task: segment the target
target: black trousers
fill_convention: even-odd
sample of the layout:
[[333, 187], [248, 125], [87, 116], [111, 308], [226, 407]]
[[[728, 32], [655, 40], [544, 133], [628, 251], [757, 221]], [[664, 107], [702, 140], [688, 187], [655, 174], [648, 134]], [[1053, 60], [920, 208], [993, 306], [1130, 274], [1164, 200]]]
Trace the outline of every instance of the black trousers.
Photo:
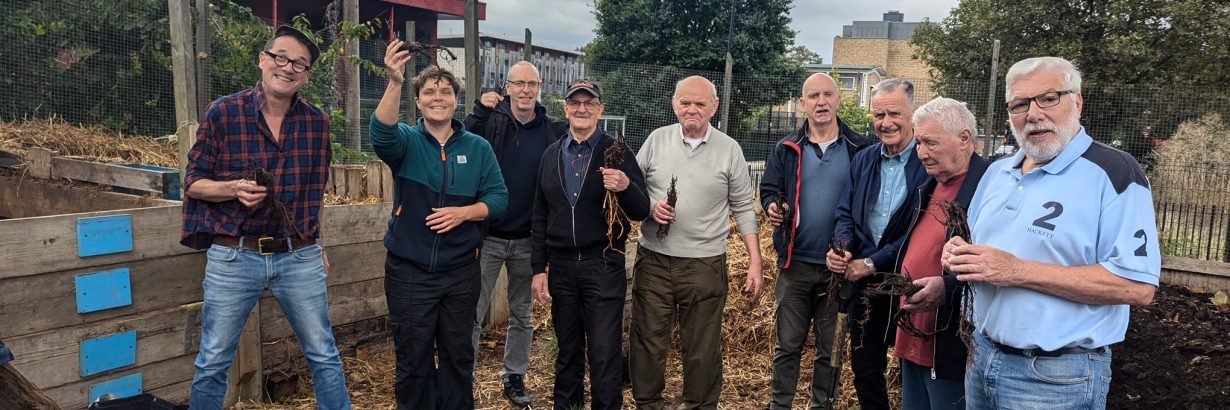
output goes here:
[[851, 303], [848, 315], [848, 328], [850, 332], [852, 350], [850, 357], [852, 371], [854, 378], [853, 382], [861, 409], [866, 410], [886, 410], [890, 409], [885, 374], [888, 364], [887, 350], [895, 336], [896, 329], [889, 325], [889, 296], [879, 296], [871, 298], [870, 314], [866, 316], [865, 322], [860, 321], [868, 312], [860, 291]]
[[584, 403], [584, 391], [583, 387], [585, 364], [589, 362], [592, 409], [619, 409], [622, 405], [622, 325], [627, 285], [625, 261], [621, 255], [615, 254], [604, 259], [596, 258], [579, 260], [549, 259], [548, 289], [552, 299], [552, 319], [558, 343], [558, 354], [555, 368], [554, 409], [565, 409], [582, 407]]
[[[440, 272], [424, 272], [402, 258], [388, 253], [385, 267], [385, 290], [389, 313], [390, 329], [395, 342], [396, 364], [395, 396], [399, 409], [474, 409], [473, 376], [475, 356], [471, 336], [481, 284], [480, 266], [477, 261], [457, 269]], [[435, 363], [437, 352], [439, 361], [438, 368]]]

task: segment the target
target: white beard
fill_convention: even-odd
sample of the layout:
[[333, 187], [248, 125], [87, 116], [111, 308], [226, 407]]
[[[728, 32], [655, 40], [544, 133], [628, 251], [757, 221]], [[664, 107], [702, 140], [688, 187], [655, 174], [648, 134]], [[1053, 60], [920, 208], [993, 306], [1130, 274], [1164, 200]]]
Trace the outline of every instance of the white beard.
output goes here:
[[[1014, 125], [1012, 130], [1025, 156], [1036, 162], [1043, 163], [1048, 162], [1057, 156], [1074, 138], [1081, 128], [1078, 116], [1074, 112], [1068, 122], [1069, 126], [1062, 128], [1051, 122], [1038, 122], [1025, 124], [1024, 129], [1019, 129]], [[1035, 142], [1027, 137], [1031, 132], [1044, 130], [1053, 132], [1057, 137], [1051, 141]]]

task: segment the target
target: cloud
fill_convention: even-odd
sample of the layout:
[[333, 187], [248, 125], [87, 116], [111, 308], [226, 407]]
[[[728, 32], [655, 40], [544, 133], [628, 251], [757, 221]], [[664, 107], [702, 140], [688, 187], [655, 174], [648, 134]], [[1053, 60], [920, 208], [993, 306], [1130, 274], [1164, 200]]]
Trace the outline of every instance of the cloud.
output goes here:
[[[480, 22], [480, 31], [518, 39], [523, 38], [525, 29], [529, 28], [533, 33], [533, 42], [540, 46], [573, 50], [589, 43], [595, 36], [596, 20], [592, 12], [592, 0], [487, 0], [487, 20]], [[804, 45], [821, 55], [825, 62], [831, 62], [833, 38], [841, 35], [842, 26], [856, 21], [880, 21], [883, 13], [891, 10], [904, 12], [906, 21], [921, 21], [924, 17], [939, 23], [960, 0], [917, 0], [906, 2], [895, 0], [865, 0], [840, 3], [840, 7], [835, 7], [836, 2], [804, 0], [795, 2], [791, 11], [792, 27], [797, 33], [795, 43]], [[462, 21], [449, 21], [440, 23], [440, 34], [464, 32]]]

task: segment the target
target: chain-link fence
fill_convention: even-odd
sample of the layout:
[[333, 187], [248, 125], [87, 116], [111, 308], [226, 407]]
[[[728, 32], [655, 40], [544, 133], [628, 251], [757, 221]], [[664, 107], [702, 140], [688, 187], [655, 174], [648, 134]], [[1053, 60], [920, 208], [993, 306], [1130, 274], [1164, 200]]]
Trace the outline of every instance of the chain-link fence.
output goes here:
[[[175, 111], [167, 2], [160, 0], [114, 2], [53, 0], [40, 2], [6, 2], [0, 26], [0, 121], [58, 117], [67, 122], [102, 126], [128, 134], [153, 137], [175, 133]], [[1161, 85], [1084, 84], [1082, 122], [1092, 137], [1130, 153], [1145, 167], [1152, 181], [1163, 248], [1166, 254], [1230, 262], [1230, 167], [1223, 159], [1230, 156], [1230, 138], [1225, 121], [1230, 115], [1230, 93], [1221, 88], [1183, 89]], [[590, 62], [585, 76], [603, 82], [606, 124], [622, 131], [636, 149], [653, 129], [677, 122], [669, 102], [677, 80], [696, 74], [715, 82], [719, 97], [725, 94], [723, 73], [667, 66], [612, 62]], [[802, 83], [809, 73], [801, 69], [794, 75], [771, 78], [734, 72], [729, 99], [723, 99], [713, 122], [739, 141], [753, 170], [762, 165], [776, 141], [799, 127], [803, 118], [797, 107]], [[200, 60], [208, 68], [208, 80], [199, 86], [205, 102], [252, 86], [260, 79], [255, 58], [272, 32], [271, 23], [253, 16], [250, 11], [229, 1], [213, 1], [209, 8], [210, 47]], [[377, 28], [371, 39], [360, 40], [359, 55], [368, 62], [360, 72], [360, 113], [347, 116], [343, 102], [344, 78], [337, 63], [315, 66], [316, 74], [301, 96], [332, 113], [335, 145], [346, 155], [334, 155], [341, 161], [359, 161], [370, 148], [366, 142], [368, 121], [387, 85], [380, 71], [388, 28]], [[988, 79], [937, 83], [928, 79], [913, 79], [919, 104], [939, 94], [966, 102], [979, 119], [981, 152], [997, 156], [1010, 151], [1003, 98], [1005, 86], [1001, 78], [990, 92]], [[861, 83], [842, 81], [844, 100], [839, 113], [848, 125], [862, 132], [869, 131], [869, 97]], [[322, 50], [338, 52], [335, 17], [310, 22], [322, 40]], [[541, 97], [552, 115], [563, 117], [561, 95], [549, 92]], [[440, 66], [463, 76], [463, 61], [438, 59]], [[464, 105], [473, 103], [475, 96], [460, 96], [458, 118], [464, 115]], [[721, 124], [722, 107], [729, 111], [727, 124]], [[417, 65], [422, 70], [428, 62], [420, 58]], [[360, 132], [344, 132], [354, 126]]]

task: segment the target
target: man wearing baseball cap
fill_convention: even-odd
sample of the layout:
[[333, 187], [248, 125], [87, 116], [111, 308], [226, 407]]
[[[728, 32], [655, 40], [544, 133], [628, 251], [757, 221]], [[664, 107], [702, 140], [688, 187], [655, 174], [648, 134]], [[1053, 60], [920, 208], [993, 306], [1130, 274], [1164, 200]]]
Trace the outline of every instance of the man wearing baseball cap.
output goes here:
[[[643, 175], [631, 150], [625, 148], [619, 168], [605, 168], [605, 152], [616, 143], [616, 138], [597, 127], [603, 108], [599, 83], [578, 80], [570, 85], [565, 95], [565, 111], [570, 128], [559, 142], [551, 144], [543, 154], [538, 171], [532, 221], [532, 244], [533, 292], [541, 304], [551, 306], [552, 320], [558, 343], [553, 403], [556, 409], [584, 407], [584, 364], [590, 365], [591, 409], [619, 409], [622, 405], [622, 324], [627, 284], [624, 251], [632, 220], [641, 221], [649, 215], [649, 202]], [[622, 210], [609, 229], [604, 200], [612, 192]]]
[[[321, 220], [324, 186], [332, 156], [329, 116], [296, 94], [310, 81], [320, 50], [307, 35], [289, 26], [280, 26], [257, 57], [261, 78], [254, 87], [213, 101], [202, 117], [195, 142], [187, 156], [181, 244], [195, 249], [208, 250], [203, 284], [202, 331], [190, 396], [191, 409], [222, 409], [228, 374], [238, 342], [250, 312], [266, 288], [271, 291], [291, 324], [310, 368], [319, 409], [349, 409], [351, 405], [329, 315], [326, 276], [328, 264], [323, 247]], [[248, 167], [257, 167], [273, 176], [268, 187], [240, 177]], [[285, 207], [284, 216], [265, 200], [272, 194], [271, 202]]]

